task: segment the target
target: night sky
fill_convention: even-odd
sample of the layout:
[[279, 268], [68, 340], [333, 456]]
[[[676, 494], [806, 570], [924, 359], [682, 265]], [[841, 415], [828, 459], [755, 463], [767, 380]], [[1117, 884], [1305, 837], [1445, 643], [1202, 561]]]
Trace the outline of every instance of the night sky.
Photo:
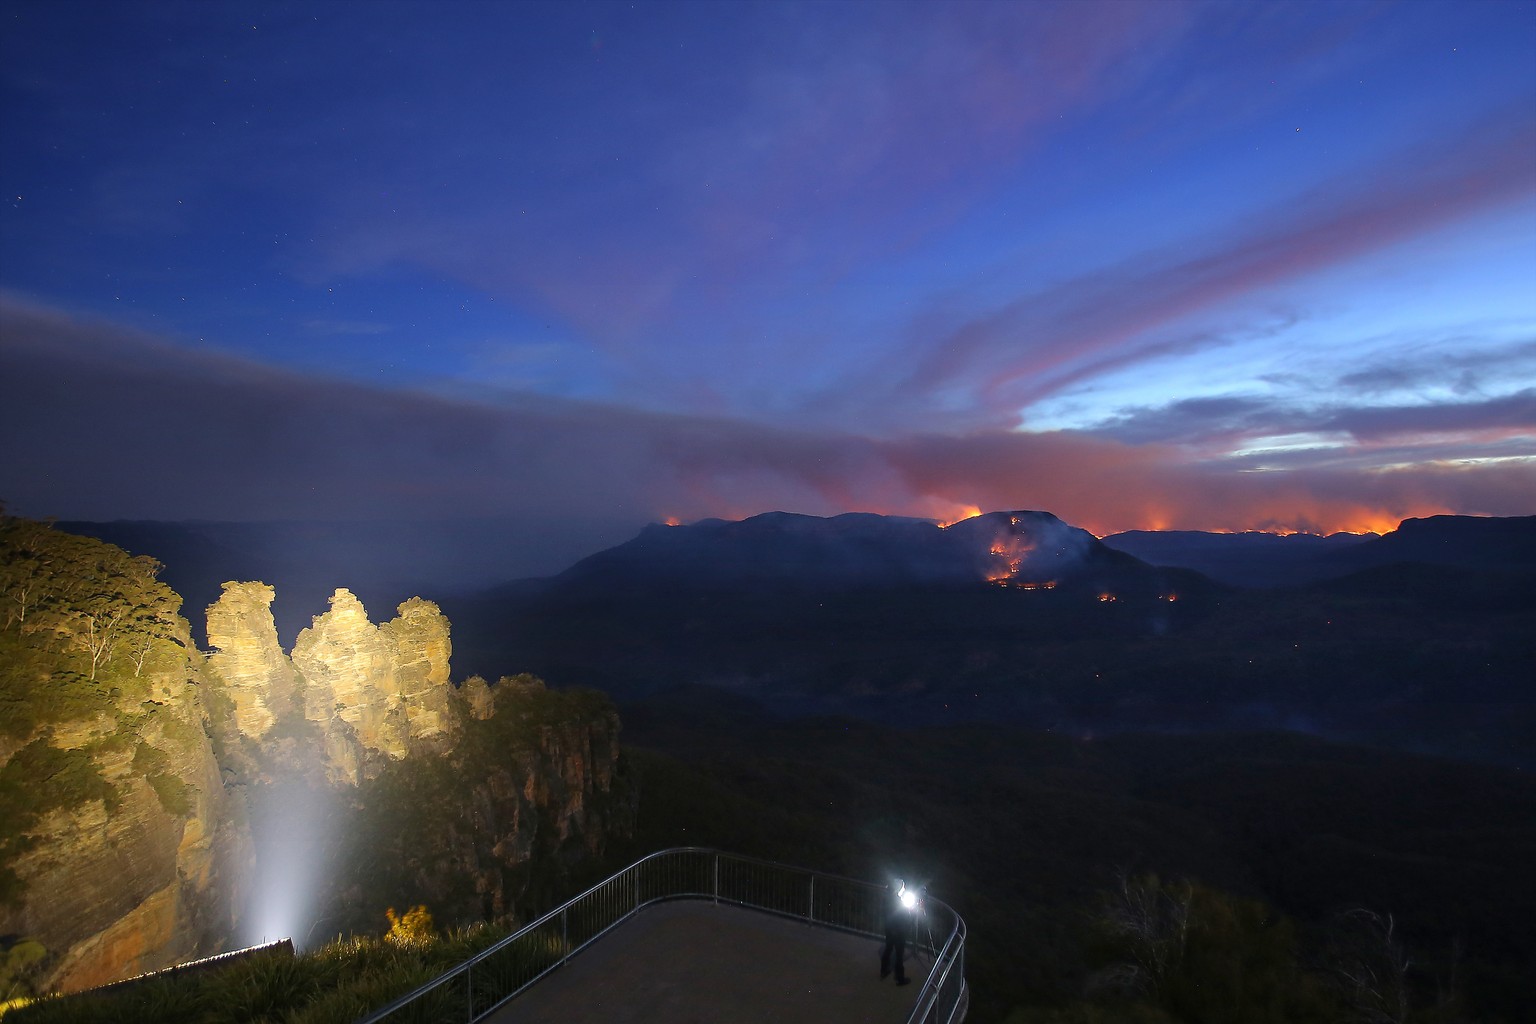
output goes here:
[[450, 519], [475, 516], [564, 525], [552, 547], [574, 558], [661, 518], [862, 510], [952, 519], [974, 509], [1043, 508], [1101, 534], [1131, 528], [1385, 530], [1407, 515], [1536, 513], [1536, 3], [428, 3], [7, 3], [0, 14], [0, 498], [21, 514], [98, 519]]

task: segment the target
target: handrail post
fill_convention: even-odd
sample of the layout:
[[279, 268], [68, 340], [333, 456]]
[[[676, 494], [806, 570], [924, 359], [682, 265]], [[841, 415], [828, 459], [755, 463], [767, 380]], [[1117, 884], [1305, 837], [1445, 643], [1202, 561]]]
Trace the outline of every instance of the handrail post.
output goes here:
[[719, 894], [720, 890], [719, 883], [719, 852], [717, 851], [712, 855], [713, 869], [713, 901], [717, 906], [719, 902]]
[[816, 876], [813, 872], [810, 876], [809, 891], [809, 903], [807, 917], [808, 920], [814, 923], [815, 919], [814, 908], [815, 910], [815, 880]]
[[472, 975], [473, 969], [472, 963], [467, 966], [465, 974], [466, 978], [466, 1024], [470, 1024], [474, 1019], [473, 979]]

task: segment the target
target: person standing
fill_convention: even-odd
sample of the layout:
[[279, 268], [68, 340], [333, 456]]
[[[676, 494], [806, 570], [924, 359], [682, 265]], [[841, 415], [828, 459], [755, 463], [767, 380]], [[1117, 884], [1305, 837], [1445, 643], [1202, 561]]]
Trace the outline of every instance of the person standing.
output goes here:
[[880, 976], [882, 980], [891, 974], [894, 960], [895, 983], [899, 986], [908, 984], [910, 980], [905, 976], [904, 959], [907, 933], [910, 927], [910, 913], [915, 900], [905, 887], [902, 879], [895, 879], [889, 890], [884, 905], [884, 919], [885, 941], [882, 949]]

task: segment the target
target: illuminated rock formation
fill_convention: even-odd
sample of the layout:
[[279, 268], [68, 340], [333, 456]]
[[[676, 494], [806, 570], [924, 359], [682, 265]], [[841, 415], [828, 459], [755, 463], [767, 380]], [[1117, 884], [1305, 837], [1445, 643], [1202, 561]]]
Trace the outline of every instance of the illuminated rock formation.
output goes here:
[[305, 717], [324, 726], [338, 717], [354, 728], [360, 745], [397, 759], [405, 757], [417, 743], [446, 735], [451, 644], [448, 623], [434, 603], [415, 597], [398, 606], [399, 617], [377, 627], [370, 622], [364, 605], [348, 590], [339, 588], [331, 598], [329, 612], [315, 617], [312, 626], [299, 633], [292, 659], [305, 681]]
[[298, 678], [292, 663], [280, 648], [271, 608], [274, 589], [260, 582], [225, 582], [221, 598], [207, 609], [207, 630], [210, 647], [215, 649], [207, 661], [234, 704], [235, 725], [241, 734], [258, 740], [267, 733], [279, 716], [290, 711], [298, 691]]
[[330, 599], [330, 611], [315, 617], [311, 626], [300, 632], [293, 650], [293, 660], [305, 680], [305, 714], [308, 719], [325, 725], [336, 715], [356, 728], [367, 746], [383, 732], [388, 677], [391, 673], [389, 645], [369, 619], [365, 608], [348, 589], [338, 589]]
[[448, 729], [447, 715], [450, 692], [449, 661], [451, 654], [450, 625], [436, 604], [414, 596], [397, 607], [397, 617], [379, 628], [393, 650], [394, 665], [392, 702], [395, 697], [404, 711], [406, 734], [394, 741], [402, 749], [408, 741], [424, 741], [443, 735]]

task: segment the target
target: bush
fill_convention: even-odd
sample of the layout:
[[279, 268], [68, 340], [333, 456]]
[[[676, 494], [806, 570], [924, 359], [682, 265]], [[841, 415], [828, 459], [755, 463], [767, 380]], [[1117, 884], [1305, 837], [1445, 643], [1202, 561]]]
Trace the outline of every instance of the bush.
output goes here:
[[393, 907], [387, 908], [386, 913], [390, 926], [385, 938], [392, 943], [410, 946], [428, 943], [436, 938], [434, 923], [431, 915], [424, 905], [419, 905], [406, 911], [405, 915], [398, 915]]
[[[263, 952], [223, 967], [183, 974], [169, 974], [105, 991], [37, 1000], [7, 1011], [3, 1024], [163, 1024], [170, 1020], [200, 1024], [349, 1024], [443, 973], [506, 936], [506, 930], [484, 925], [438, 937], [423, 906], [391, 918], [417, 937], [407, 943], [375, 938], [348, 938], [332, 942], [311, 953], [294, 957], [278, 951]], [[440, 994], [460, 1010], [462, 990]]]
[[[46, 813], [59, 809], [70, 809], [94, 799], [102, 799], [109, 811], [116, 808], [120, 798], [115, 788], [102, 777], [88, 752], [80, 749], [62, 750], [52, 746], [45, 736], [21, 748], [0, 770], [0, 864], [8, 865], [31, 844], [28, 833]], [[0, 899], [13, 900], [20, 896], [20, 884], [10, 867], [0, 870]]]

